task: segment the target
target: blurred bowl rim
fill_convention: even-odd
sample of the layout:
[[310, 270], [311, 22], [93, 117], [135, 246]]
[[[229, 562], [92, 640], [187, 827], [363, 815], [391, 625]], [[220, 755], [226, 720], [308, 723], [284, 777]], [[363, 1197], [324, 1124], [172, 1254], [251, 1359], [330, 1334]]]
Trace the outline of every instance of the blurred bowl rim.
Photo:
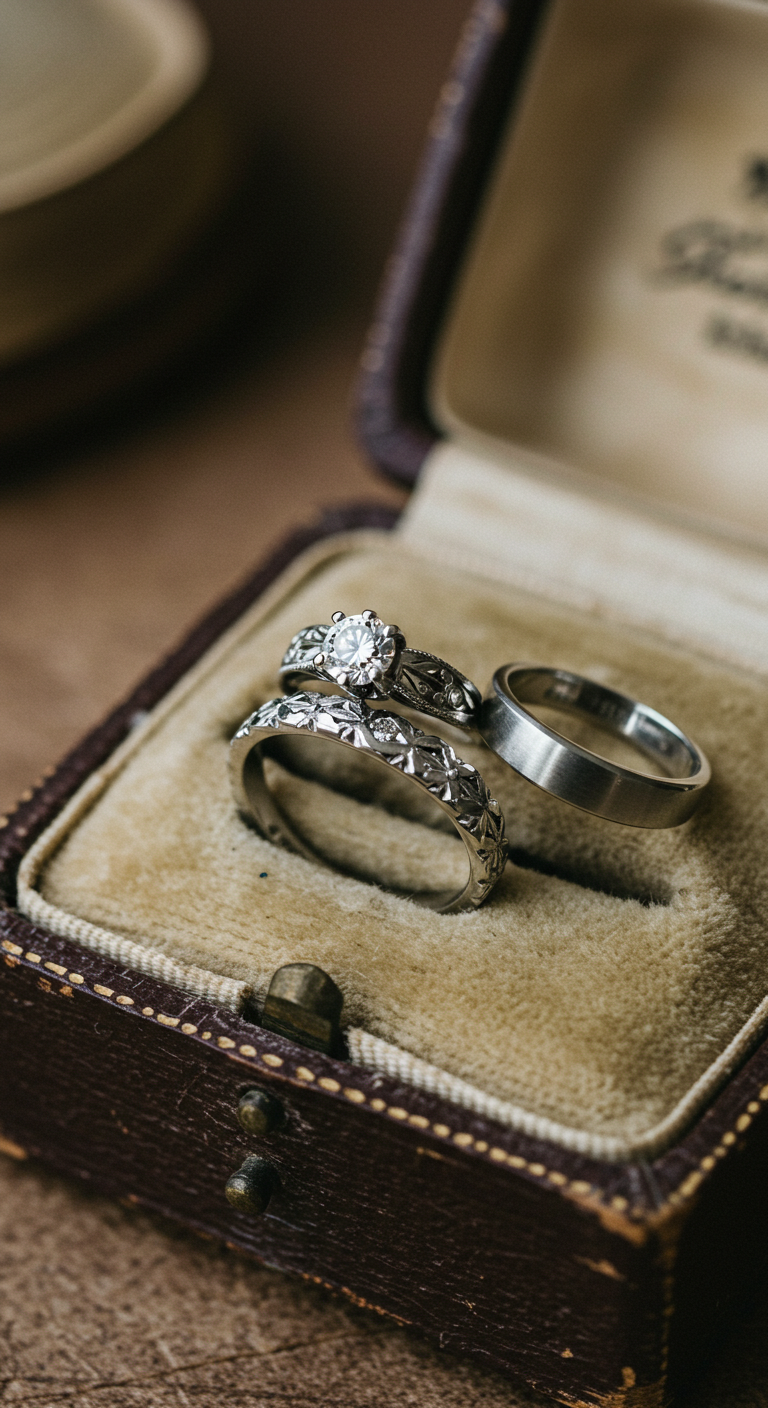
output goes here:
[[0, 177], [0, 215], [35, 203], [87, 180], [136, 148], [172, 118], [201, 85], [210, 61], [210, 40], [201, 16], [184, 0], [89, 0], [107, 13], [137, 28], [145, 42], [149, 39], [155, 60], [143, 85], [95, 128], [39, 161]]

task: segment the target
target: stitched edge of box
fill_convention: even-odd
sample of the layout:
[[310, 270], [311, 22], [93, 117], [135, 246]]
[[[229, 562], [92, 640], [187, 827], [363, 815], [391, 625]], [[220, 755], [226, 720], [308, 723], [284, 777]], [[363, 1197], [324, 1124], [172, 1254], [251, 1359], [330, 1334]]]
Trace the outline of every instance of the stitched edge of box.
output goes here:
[[633, 1141], [597, 1134], [567, 1126], [491, 1095], [398, 1047], [357, 1028], [350, 1029], [345, 1033], [353, 1062], [443, 1099], [530, 1137], [556, 1143], [570, 1151], [611, 1162], [624, 1162], [638, 1158], [653, 1159], [673, 1144], [744, 1057], [765, 1027], [768, 1019], [768, 1000], [767, 996], [718, 1059], [705, 1071], [664, 1119]]

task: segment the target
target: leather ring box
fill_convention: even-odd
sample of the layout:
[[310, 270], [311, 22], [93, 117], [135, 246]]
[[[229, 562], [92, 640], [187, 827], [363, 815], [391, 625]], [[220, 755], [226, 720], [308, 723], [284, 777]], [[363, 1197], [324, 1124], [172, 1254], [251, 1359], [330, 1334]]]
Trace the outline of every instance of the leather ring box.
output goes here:
[[[617, 175], [629, 150], [642, 174], [663, 117], [694, 112], [694, 150], [701, 150], [701, 95], [711, 95], [713, 43], [750, 67], [765, 21], [734, 5], [621, 7], [588, 14], [578, 0], [514, 8], [485, 0], [476, 8], [438, 110], [430, 148], [365, 358], [360, 415], [365, 440], [381, 468], [421, 482], [395, 531], [380, 511], [341, 516], [299, 536], [196, 630], [10, 817], [0, 833], [2, 982], [0, 1121], [5, 1151], [32, 1154], [111, 1193], [154, 1208], [425, 1333], [569, 1404], [660, 1405], [696, 1370], [765, 1260], [768, 1061], [760, 955], [765, 919], [760, 877], [765, 689], [764, 548], [746, 540], [743, 502], [714, 482], [686, 490], [696, 435], [673, 442], [659, 493], [649, 481], [659, 433], [649, 409], [618, 428], [627, 451], [615, 475], [603, 408], [609, 371], [636, 386], [641, 403], [659, 388], [634, 366], [625, 303], [653, 351], [682, 314], [655, 313], [657, 298], [704, 298], [704, 366], [668, 371], [683, 421], [693, 395], [703, 415], [712, 409], [707, 357], [729, 384], [718, 411], [725, 442], [760, 367], [758, 334], [712, 332], [713, 277], [712, 230], [706, 259], [688, 230], [685, 258], [710, 274], [657, 272], [649, 254], [640, 296], [622, 281], [628, 195]], [[232, 814], [221, 760], [249, 670], [267, 690], [290, 622], [324, 594], [361, 592], [368, 581], [381, 593], [348, 609], [419, 601], [423, 644], [476, 676], [508, 639], [629, 680], [648, 674], [656, 705], [689, 708], [721, 780], [706, 811], [672, 840], [630, 842], [512, 791], [513, 864], [502, 894], [471, 920], [423, 914], [354, 880], [330, 881], [304, 861], [269, 859]], [[277, 956], [316, 961], [338, 976], [351, 1010], [347, 1060], [311, 1052], [258, 1025], [263, 983]], [[269, 1162], [278, 1182], [263, 1217], [236, 1210], [223, 1197], [227, 1178], [254, 1152]], [[760, 253], [759, 154], [743, 121], [735, 142], [747, 165], [736, 173], [754, 260]], [[243, 937], [218, 880], [233, 847], [266, 866], [251, 879]], [[254, 1083], [277, 1098], [286, 1118], [258, 1141], [238, 1125], [237, 1100]], [[216, 837], [187, 872], [184, 828], [173, 830], [174, 778], [191, 791], [185, 828]], [[554, 244], [570, 273], [552, 297], [535, 259]], [[585, 209], [615, 241], [596, 261], [585, 237]], [[578, 129], [583, 165], [562, 161], [563, 141]], [[574, 51], [585, 61], [581, 81], [562, 86]], [[574, 333], [595, 303], [598, 311], [584, 346]], [[439, 637], [439, 608], [452, 611], [447, 645]], [[701, 526], [719, 514], [731, 536]], [[201, 806], [210, 760], [211, 812]], [[187, 729], [188, 752], [168, 748]]]

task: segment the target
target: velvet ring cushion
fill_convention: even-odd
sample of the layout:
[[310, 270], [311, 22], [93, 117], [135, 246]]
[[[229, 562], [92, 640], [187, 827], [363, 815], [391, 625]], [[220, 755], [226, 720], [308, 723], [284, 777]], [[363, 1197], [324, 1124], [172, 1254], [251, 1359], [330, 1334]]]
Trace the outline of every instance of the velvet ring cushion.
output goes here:
[[[380, 881], [423, 906], [447, 914], [477, 908], [486, 899], [503, 872], [507, 857], [504, 818], [476, 768], [458, 757], [447, 742], [425, 733], [394, 713], [371, 709], [359, 700], [300, 691], [293, 696], [275, 699], [261, 706], [237, 731], [230, 746], [231, 781], [238, 807], [265, 838], [309, 859], [326, 858], [345, 872]], [[315, 794], [301, 785], [300, 778], [319, 781], [366, 803], [377, 802], [402, 827], [401, 846], [410, 875], [384, 876], [375, 827], [373, 856], [361, 839], [357, 813], [339, 813], [336, 826], [319, 839]], [[456, 887], [455, 857], [430, 856], [420, 884], [418, 876], [420, 843], [425, 827], [456, 829], [469, 861], [469, 875]], [[328, 762], [338, 762], [339, 749], [327, 745], [340, 745], [348, 765], [341, 773], [329, 771]], [[272, 768], [272, 791], [264, 771], [268, 759], [278, 764], [278, 777]]]
[[[526, 779], [567, 803], [615, 822], [646, 828], [663, 828], [681, 825], [696, 811], [711, 775], [709, 764], [701, 750], [669, 720], [655, 710], [601, 684], [564, 669], [509, 663], [495, 672], [491, 695], [483, 704], [480, 731], [487, 745]], [[619, 740], [629, 745], [634, 766], [626, 766], [603, 755], [605, 744], [595, 752], [537, 718], [524, 704], [570, 715], [606, 738]], [[664, 775], [636, 770], [636, 754], [640, 754]]]
[[[765, 974], [768, 957], [768, 749], [768, 685], [760, 674], [690, 649], [575, 600], [560, 602], [458, 565], [455, 553], [424, 549], [423, 517], [413, 547], [404, 531], [336, 536], [308, 550], [222, 637], [94, 773], [29, 850], [18, 873], [18, 908], [36, 923], [145, 972], [179, 971], [175, 984], [192, 992], [252, 993], [261, 1003], [277, 967], [308, 961], [327, 971], [344, 994], [345, 1037], [359, 1059], [505, 1120], [605, 1158], [644, 1157], [671, 1142], [768, 1023]], [[469, 913], [441, 914], [405, 901], [399, 895], [272, 844], [239, 817], [226, 773], [229, 744], [241, 721], [280, 692], [276, 676], [287, 642], [308, 622], [329, 621], [339, 603], [368, 601], [409, 634], [418, 622], [418, 643], [482, 683], [509, 657], [564, 667], [657, 706], [703, 746], [713, 766], [713, 779], [691, 821], [667, 832], [624, 827], [568, 806], [527, 782], [468, 734], [455, 749], [479, 770], [505, 816], [511, 858], [487, 902]], [[446, 888], [459, 885], [466, 855], [455, 837], [323, 783], [319, 751], [314, 778], [300, 777], [269, 758], [279, 802], [293, 815], [302, 791], [313, 840], [326, 854], [345, 826], [369, 858], [369, 873], [403, 891], [443, 867]], [[356, 758], [357, 751], [327, 746], [329, 765]], [[478, 556], [487, 569], [490, 528], [484, 520]], [[594, 554], [605, 539], [600, 515], [593, 538]], [[518, 568], [517, 552], [504, 558], [505, 569]]]

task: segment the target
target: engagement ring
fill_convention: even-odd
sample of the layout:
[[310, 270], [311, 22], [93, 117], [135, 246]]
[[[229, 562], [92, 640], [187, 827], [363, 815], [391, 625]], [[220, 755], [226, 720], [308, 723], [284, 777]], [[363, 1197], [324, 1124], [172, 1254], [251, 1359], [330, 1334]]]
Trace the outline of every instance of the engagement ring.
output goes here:
[[384, 623], [374, 611], [368, 610], [361, 614], [346, 616], [341, 612], [334, 613], [331, 625], [315, 625], [304, 628], [292, 640], [280, 666], [281, 683], [291, 693], [309, 679], [331, 682], [351, 698], [379, 701], [390, 699], [464, 729], [476, 728], [482, 697], [476, 686], [456, 669], [432, 654], [409, 648], [399, 627]]

